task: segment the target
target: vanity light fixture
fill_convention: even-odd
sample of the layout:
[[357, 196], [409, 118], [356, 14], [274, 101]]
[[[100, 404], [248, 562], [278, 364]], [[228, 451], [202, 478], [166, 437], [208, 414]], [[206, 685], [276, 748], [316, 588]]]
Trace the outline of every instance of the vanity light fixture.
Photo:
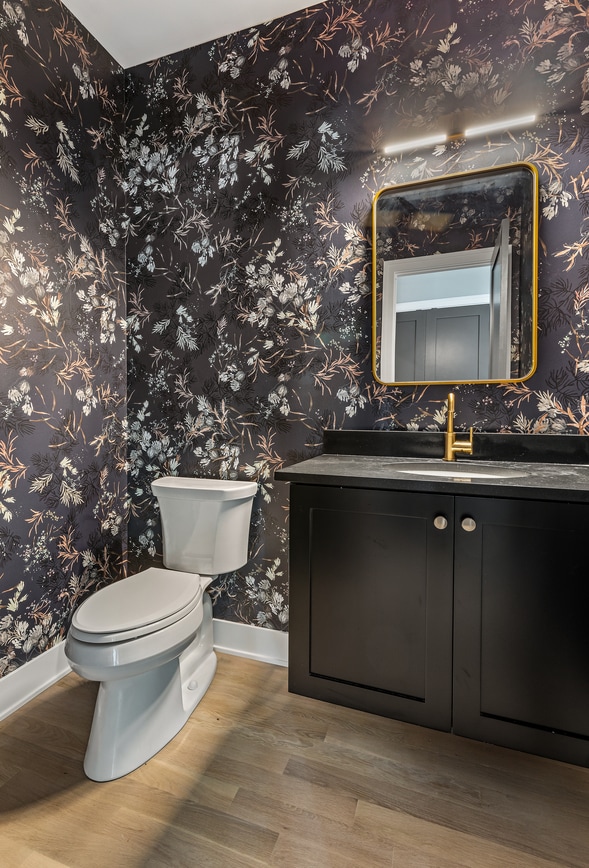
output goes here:
[[498, 121], [484, 125], [476, 126], [465, 129], [463, 135], [466, 138], [500, 130], [508, 130], [514, 127], [519, 127], [529, 125], [536, 121], [536, 115], [527, 115], [511, 119]]
[[388, 155], [389, 154], [398, 153], [404, 151], [413, 150], [438, 144], [443, 144], [447, 139], [446, 133], [439, 133], [435, 135], [405, 142], [392, 144], [384, 148], [384, 153]]
[[474, 126], [466, 129], [462, 132], [457, 132], [450, 135], [442, 132], [431, 136], [400, 143], [395, 143], [387, 146], [383, 149], [385, 154], [389, 155], [436, 145], [443, 144], [448, 141], [474, 136], [483, 135], [490, 132], [509, 129], [533, 124], [536, 120], [536, 115], [533, 114], [510, 119], [506, 119], [484, 125]]

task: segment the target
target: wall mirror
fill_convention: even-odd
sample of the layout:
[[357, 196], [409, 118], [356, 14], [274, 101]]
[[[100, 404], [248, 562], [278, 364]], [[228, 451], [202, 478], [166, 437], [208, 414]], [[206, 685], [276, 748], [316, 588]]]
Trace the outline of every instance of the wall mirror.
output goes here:
[[386, 385], [482, 383], [521, 381], [531, 376], [536, 366], [538, 207], [538, 171], [529, 163], [514, 164], [384, 188], [375, 195], [372, 208], [373, 370], [375, 378]]

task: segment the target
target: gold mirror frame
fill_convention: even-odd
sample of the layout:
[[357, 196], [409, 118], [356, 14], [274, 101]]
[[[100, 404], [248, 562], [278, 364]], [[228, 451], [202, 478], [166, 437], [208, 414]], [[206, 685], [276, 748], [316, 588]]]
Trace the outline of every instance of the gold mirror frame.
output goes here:
[[[521, 382], [532, 376], [537, 366], [538, 197], [538, 172], [535, 166], [524, 161], [490, 168], [448, 175], [439, 178], [385, 187], [374, 196], [372, 210], [372, 365], [374, 378], [383, 385], [417, 385]], [[431, 301], [404, 302], [405, 308], [422, 306], [419, 313], [408, 312], [400, 325], [397, 299], [410, 297], [402, 286], [413, 287], [422, 295], [441, 291], [442, 278], [475, 276], [474, 267], [480, 267], [490, 291], [487, 313], [474, 305], [474, 296], [458, 300], [461, 307], [452, 307], [453, 299], [443, 298], [432, 305], [438, 312], [427, 309]], [[434, 290], [424, 289], [424, 274], [436, 274], [437, 284]], [[415, 376], [397, 378], [394, 374], [398, 368]], [[461, 353], [464, 376], [449, 376], [457, 372]], [[446, 374], [433, 380], [430, 375], [438, 369]], [[478, 353], [481, 358], [473, 361], [471, 355]], [[405, 361], [404, 353], [407, 348], [410, 361]], [[443, 346], [449, 352], [444, 361]], [[433, 349], [431, 335], [436, 334]]]

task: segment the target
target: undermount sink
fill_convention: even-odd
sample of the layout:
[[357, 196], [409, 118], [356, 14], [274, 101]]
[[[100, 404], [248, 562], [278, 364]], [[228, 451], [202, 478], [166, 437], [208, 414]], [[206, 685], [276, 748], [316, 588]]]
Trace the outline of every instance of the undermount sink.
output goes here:
[[396, 472], [412, 475], [423, 475], [457, 479], [505, 479], [528, 476], [527, 472], [501, 467], [459, 463], [449, 462], [447, 466], [442, 467], [437, 464], [429, 463], [406, 463], [394, 465], [390, 468]]

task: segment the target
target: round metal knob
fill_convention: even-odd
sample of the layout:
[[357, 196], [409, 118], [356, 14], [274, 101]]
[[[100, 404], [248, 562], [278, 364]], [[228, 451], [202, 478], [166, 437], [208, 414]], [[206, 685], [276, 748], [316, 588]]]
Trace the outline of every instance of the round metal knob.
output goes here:
[[476, 528], [476, 522], [473, 518], [467, 517], [462, 520], [461, 525], [463, 530], [467, 532], [473, 532]]
[[439, 515], [434, 518], [434, 524], [435, 528], [439, 530], [443, 530], [447, 528], [448, 524], [446, 517], [442, 515]]

